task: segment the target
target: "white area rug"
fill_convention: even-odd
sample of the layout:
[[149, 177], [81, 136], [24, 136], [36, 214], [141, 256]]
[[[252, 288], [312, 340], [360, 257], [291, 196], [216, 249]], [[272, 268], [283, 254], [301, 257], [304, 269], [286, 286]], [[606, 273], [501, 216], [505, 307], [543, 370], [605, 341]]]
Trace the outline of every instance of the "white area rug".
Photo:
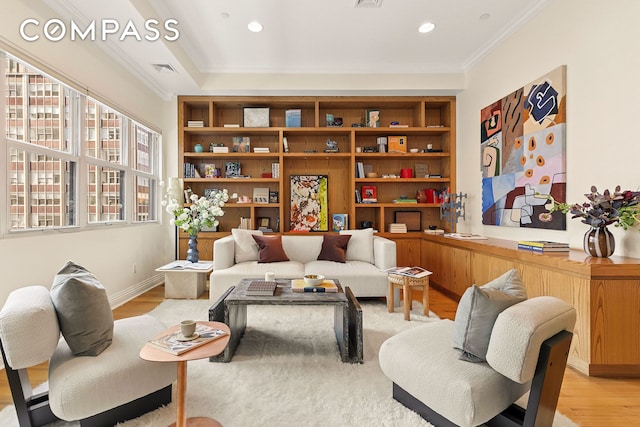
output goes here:
[[[206, 416], [219, 420], [225, 427], [282, 426], [331, 427], [360, 426], [431, 426], [419, 416], [401, 405], [392, 398], [392, 384], [384, 375], [378, 366], [377, 353], [382, 342], [397, 332], [437, 320], [436, 316], [427, 317], [420, 315], [421, 305], [414, 302], [411, 322], [404, 321], [400, 308], [393, 314], [388, 313], [383, 302], [362, 301], [364, 320], [364, 364], [341, 363], [333, 330], [333, 307], [252, 306], [248, 310], [248, 327], [231, 363], [211, 363], [206, 359], [188, 363], [187, 416]], [[210, 302], [203, 300], [167, 300], [150, 313], [169, 326], [187, 318], [207, 321]], [[167, 406], [121, 425], [122, 427], [165, 426], [175, 421], [175, 403]], [[0, 412], [0, 426], [18, 426], [13, 407], [9, 406]], [[558, 413], [555, 418], [554, 427], [571, 427], [576, 425]], [[69, 423], [56, 423], [55, 426], [76, 426]]]

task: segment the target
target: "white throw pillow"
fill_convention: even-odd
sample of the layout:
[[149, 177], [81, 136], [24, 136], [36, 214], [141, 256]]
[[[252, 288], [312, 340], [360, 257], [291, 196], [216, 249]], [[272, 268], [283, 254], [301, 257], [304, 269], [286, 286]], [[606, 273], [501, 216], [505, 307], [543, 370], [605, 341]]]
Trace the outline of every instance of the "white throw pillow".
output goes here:
[[235, 244], [235, 263], [250, 261], [258, 261], [258, 246], [252, 236], [253, 235], [263, 235], [263, 232], [259, 230], [231, 229]]
[[348, 243], [346, 254], [346, 261], [361, 261], [374, 264], [373, 235], [373, 229], [371, 228], [360, 230], [344, 230], [340, 231], [340, 234], [349, 234], [351, 237]]

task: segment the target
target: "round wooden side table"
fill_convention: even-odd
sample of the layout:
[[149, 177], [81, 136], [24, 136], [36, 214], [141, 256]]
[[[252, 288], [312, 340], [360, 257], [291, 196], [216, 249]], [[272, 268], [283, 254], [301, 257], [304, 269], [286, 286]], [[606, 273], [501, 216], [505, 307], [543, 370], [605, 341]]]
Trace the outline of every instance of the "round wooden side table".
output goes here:
[[421, 278], [416, 278], [404, 275], [394, 274], [388, 274], [388, 294], [387, 298], [388, 312], [393, 314], [394, 310], [394, 288], [402, 288], [403, 294], [404, 320], [409, 321], [412, 301], [411, 288], [414, 287], [421, 287], [422, 291], [423, 315], [428, 316], [429, 312], [429, 299], [428, 295], [429, 289], [429, 275]]
[[[219, 422], [210, 418], [203, 417], [187, 418], [185, 406], [187, 379], [187, 362], [191, 360], [196, 360], [215, 356], [221, 353], [226, 347], [230, 339], [230, 329], [226, 324], [219, 322], [211, 322], [199, 321], [196, 323], [227, 331], [227, 335], [216, 339], [179, 355], [174, 355], [147, 344], [140, 350], [140, 357], [145, 360], [157, 362], [177, 362], [177, 394], [176, 398], [177, 412], [177, 421], [169, 427], [223, 427]], [[174, 332], [180, 329], [180, 325], [176, 325], [159, 334], [158, 337]]]

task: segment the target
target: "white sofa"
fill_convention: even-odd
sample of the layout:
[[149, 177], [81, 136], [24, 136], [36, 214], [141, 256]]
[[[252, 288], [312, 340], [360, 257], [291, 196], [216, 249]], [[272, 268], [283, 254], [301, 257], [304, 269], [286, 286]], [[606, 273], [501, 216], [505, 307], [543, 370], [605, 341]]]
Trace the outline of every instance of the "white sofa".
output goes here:
[[328, 278], [338, 279], [343, 287], [349, 286], [356, 297], [384, 297], [387, 293], [387, 274], [381, 270], [396, 266], [396, 245], [394, 241], [373, 234], [373, 230], [346, 230], [342, 234], [351, 234], [346, 253], [346, 263], [316, 259], [322, 250], [323, 234], [282, 235], [282, 247], [290, 261], [258, 263], [258, 247], [250, 248], [253, 240], [249, 233], [262, 234], [258, 231], [243, 231], [233, 230], [234, 234], [214, 241], [214, 269], [210, 276], [210, 300], [215, 301], [231, 286], [235, 286], [242, 278], [264, 278], [265, 273], [269, 271], [275, 272], [276, 278], [301, 278], [306, 274], [321, 274]]

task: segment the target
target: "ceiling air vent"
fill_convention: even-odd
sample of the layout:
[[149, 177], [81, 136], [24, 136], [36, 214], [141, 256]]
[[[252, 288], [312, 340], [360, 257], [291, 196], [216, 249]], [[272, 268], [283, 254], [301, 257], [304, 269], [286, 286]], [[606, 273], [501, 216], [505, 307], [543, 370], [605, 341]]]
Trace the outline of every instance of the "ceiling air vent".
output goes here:
[[156, 64], [152, 64], [152, 65], [156, 71], [161, 72], [176, 72], [176, 70], [170, 64], [164, 63], [158, 63]]
[[355, 0], [355, 8], [378, 8], [382, 5], [382, 0]]

